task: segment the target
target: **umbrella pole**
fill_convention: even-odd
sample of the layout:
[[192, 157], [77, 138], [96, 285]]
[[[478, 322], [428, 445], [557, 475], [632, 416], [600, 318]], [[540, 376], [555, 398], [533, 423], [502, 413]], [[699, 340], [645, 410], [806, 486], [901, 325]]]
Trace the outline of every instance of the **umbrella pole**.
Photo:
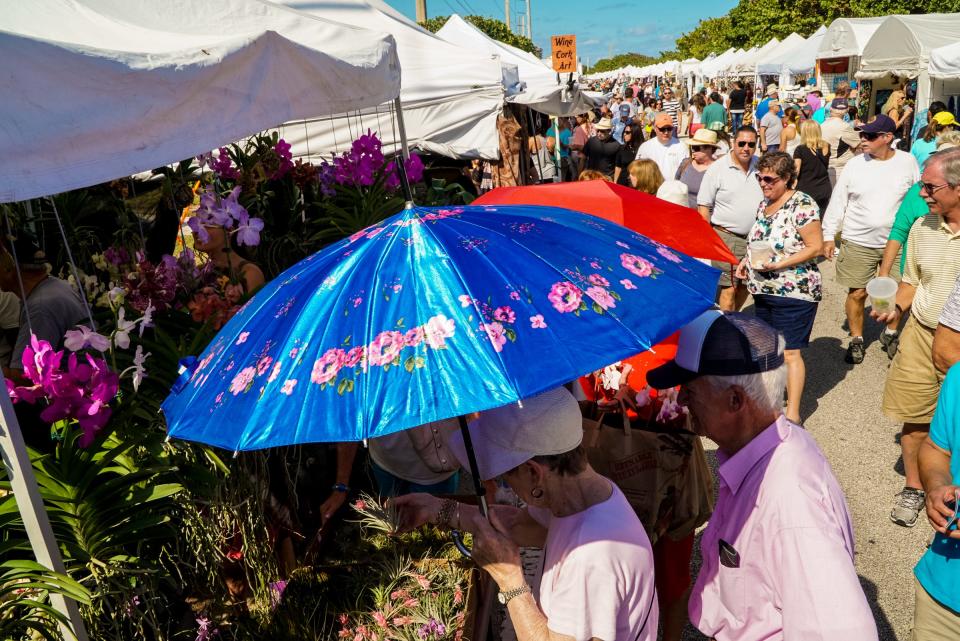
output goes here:
[[413, 206], [413, 196], [408, 177], [405, 170], [404, 161], [409, 160], [410, 155], [404, 120], [403, 117], [401, 100], [399, 94], [394, 101], [397, 123], [397, 127], [400, 138], [401, 148], [401, 154], [395, 159], [403, 190], [406, 203], [408, 209]]
[[476, 495], [478, 496], [481, 513], [484, 517], [488, 517], [488, 508], [485, 494], [487, 494], [480, 478], [479, 468], [476, 459], [471, 437], [465, 417], [461, 415], [458, 420], [463, 437], [469, 465]]

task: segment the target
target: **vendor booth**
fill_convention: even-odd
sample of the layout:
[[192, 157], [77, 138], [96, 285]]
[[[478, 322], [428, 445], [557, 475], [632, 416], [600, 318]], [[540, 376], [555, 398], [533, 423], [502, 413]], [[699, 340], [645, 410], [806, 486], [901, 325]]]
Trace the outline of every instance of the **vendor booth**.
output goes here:
[[841, 82], [848, 82], [853, 79], [865, 46], [885, 18], [877, 17], [875, 18], [839, 18], [829, 25], [816, 51], [818, 70], [818, 84], [825, 93], [833, 92]]

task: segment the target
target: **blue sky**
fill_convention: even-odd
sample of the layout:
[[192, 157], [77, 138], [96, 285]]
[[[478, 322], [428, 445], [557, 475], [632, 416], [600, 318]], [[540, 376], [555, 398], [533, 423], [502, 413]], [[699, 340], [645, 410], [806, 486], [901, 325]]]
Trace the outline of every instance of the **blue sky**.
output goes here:
[[[635, 0], [631, 2], [618, 2], [614, 0], [531, 0], [531, 5], [534, 41], [548, 53], [550, 35], [574, 33], [578, 41], [578, 54], [585, 63], [593, 64], [601, 58], [631, 51], [655, 56], [662, 50], [671, 50], [678, 35], [693, 28], [701, 18], [721, 16], [737, 4], [736, 0], [688, 0], [677, 2], [662, 2], [654, 0]], [[427, 0], [428, 17], [459, 13], [463, 15], [470, 13], [504, 20], [504, 4], [502, 0]], [[415, 18], [415, 0], [384, 0], [411, 18]], [[511, 0], [511, 11], [515, 14], [525, 6], [522, 0]], [[512, 25], [516, 30], [516, 21], [513, 17]]]

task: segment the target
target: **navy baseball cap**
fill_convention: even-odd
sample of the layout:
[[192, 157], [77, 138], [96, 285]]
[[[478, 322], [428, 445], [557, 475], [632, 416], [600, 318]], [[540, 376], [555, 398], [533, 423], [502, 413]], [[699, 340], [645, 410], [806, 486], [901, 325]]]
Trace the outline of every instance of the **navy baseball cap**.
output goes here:
[[861, 126], [856, 128], [856, 131], [867, 133], [894, 133], [897, 127], [894, 121], [886, 115], [881, 114], [876, 116], [874, 120]]
[[718, 310], [708, 310], [684, 327], [680, 333], [676, 356], [673, 360], [649, 371], [647, 377], [648, 384], [655, 389], [668, 389], [691, 381], [703, 375], [732, 376], [761, 373], [779, 368], [785, 362], [780, 334], [768, 324], [752, 315], [735, 312], [722, 312]]

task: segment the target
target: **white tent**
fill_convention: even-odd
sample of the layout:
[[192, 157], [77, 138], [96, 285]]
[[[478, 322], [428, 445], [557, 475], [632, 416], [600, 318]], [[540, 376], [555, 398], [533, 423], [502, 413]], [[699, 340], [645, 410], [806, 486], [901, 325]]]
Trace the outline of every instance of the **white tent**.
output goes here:
[[82, 4], [71, 0], [3, 1], [0, 16], [0, 67], [4, 96], [0, 103], [0, 202], [24, 200], [127, 176], [198, 154], [287, 120], [344, 111], [391, 101], [400, 89], [400, 68], [394, 41], [389, 35], [315, 19], [261, 0], [85, 0]]
[[956, 43], [934, 49], [930, 52], [929, 75], [933, 78], [948, 80], [955, 80], [960, 79], [960, 41]]
[[583, 94], [576, 85], [570, 90], [565, 82], [558, 82], [557, 74], [533, 55], [491, 38], [458, 15], [453, 13], [437, 34], [440, 38], [474, 52], [498, 56], [502, 63], [516, 67], [521, 85], [517, 90], [508, 93], [507, 101], [526, 105], [535, 110], [552, 115], [571, 115], [585, 112], [595, 106], [593, 100]]
[[720, 54], [703, 61], [700, 66], [700, 72], [703, 77], [710, 78], [716, 76], [720, 67], [724, 65], [737, 53], [738, 49], [731, 48]]
[[892, 75], [913, 78], [925, 74], [928, 68], [930, 50], [960, 41], [960, 14], [927, 14], [923, 15], [897, 15], [887, 17], [874, 33], [864, 48], [857, 78], [872, 79]]
[[842, 58], [862, 55], [865, 46], [879, 26], [885, 20], [884, 16], [873, 18], [840, 18], [833, 21], [827, 29], [816, 53], [816, 59], [833, 58]]
[[[450, 43], [425, 30], [380, 0], [279, 0], [284, 4], [314, 16], [343, 23], [388, 32], [394, 36], [402, 71], [401, 99], [407, 136], [411, 146], [444, 156], [495, 159], [500, 156], [495, 118], [501, 113], [504, 95], [500, 63], [493, 58]], [[299, 123], [287, 122], [280, 132], [292, 146], [295, 157], [313, 158], [344, 149], [358, 130], [379, 129], [385, 151], [397, 151], [400, 143], [389, 105], [384, 105], [351, 118], [319, 119]]]
[[[775, 54], [782, 43], [777, 37], [772, 39], [749, 55], [745, 55], [738, 59], [735, 66], [731, 66], [729, 70], [729, 75], [745, 75], [752, 76], [756, 75], [757, 67], [758, 63]], [[797, 33], [791, 33], [788, 39], [793, 39], [794, 43], [798, 40], [803, 40]]]
[[[809, 37], [793, 43], [793, 46], [782, 47], [777, 54], [769, 56], [766, 61], [758, 62], [757, 69], [757, 74], [778, 74], [784, 76], [807, 74], [814, 72], [816, 64], [816, 53], [827, 31], [826, 27], [822, 26]], [[782, 80], [780, 84], [788, 84], [787, 80]]]

